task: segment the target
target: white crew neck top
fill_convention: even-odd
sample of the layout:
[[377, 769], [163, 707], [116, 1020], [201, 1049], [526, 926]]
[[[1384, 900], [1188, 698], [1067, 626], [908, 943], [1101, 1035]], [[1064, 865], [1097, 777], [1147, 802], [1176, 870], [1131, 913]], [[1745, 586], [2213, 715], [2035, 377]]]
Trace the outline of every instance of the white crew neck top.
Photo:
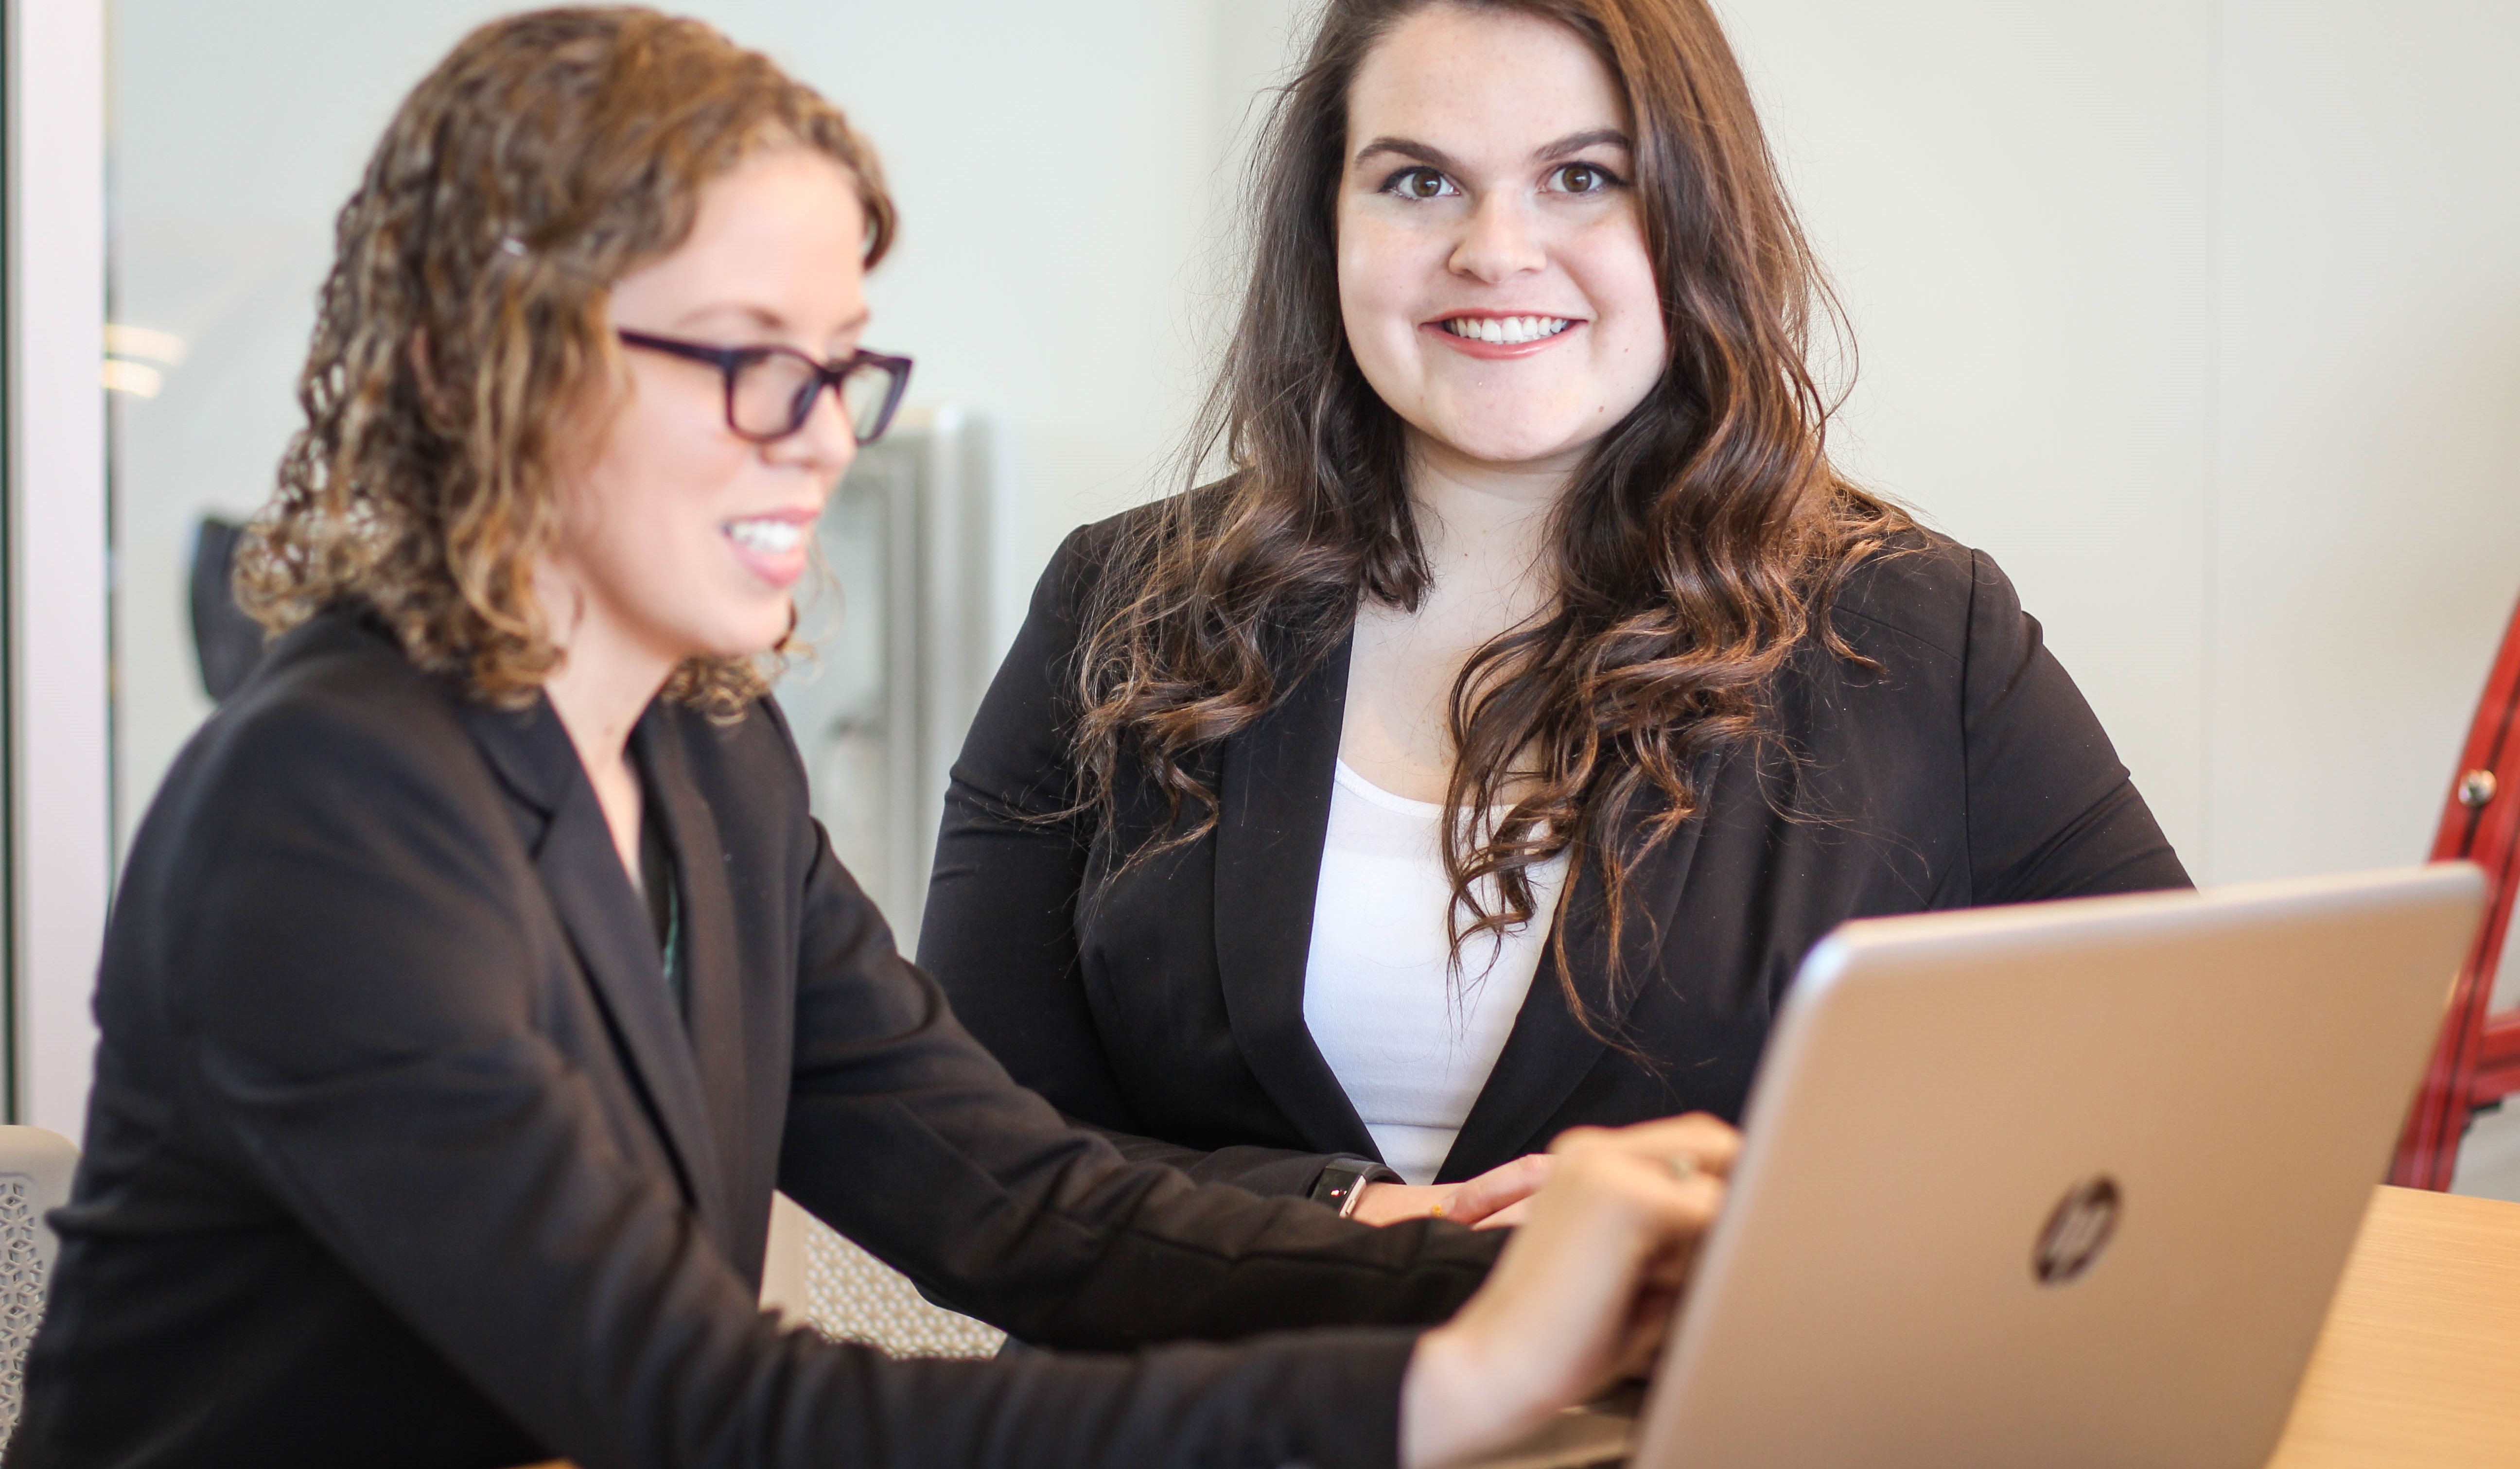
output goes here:
[[1447, 920], [1452, 892], [1441, 863], [1442, 805], [1407, 799], [1374, 786], [1340, 761], [1336, 766], [1306, 968], [1303, 1011], [1312, 1038], [1370, 1132], [1385, 1163], [1412, 1184], [1432, 1182], [1508, 1038], [1542, 957], [1567, 867], [1563, 853], [1533, 872], [1536, 916], [1499, 938], [1482, 935], [1464, 946], [1458, 977], [1451, 971]]

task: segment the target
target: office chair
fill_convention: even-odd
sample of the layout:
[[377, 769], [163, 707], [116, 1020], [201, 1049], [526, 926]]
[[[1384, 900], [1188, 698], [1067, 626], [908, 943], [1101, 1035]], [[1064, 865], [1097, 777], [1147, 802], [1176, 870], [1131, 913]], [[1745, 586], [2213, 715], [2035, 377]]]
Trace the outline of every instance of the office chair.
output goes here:
[[2490, 886], [2486, 913], [2455, 985], [2442, 1033], [2408, 1117], [2389, 1181], [2404, 1186], [2446, 1191], [2471, 1118], [2520, 1090], [2520, 1007], [2495, 1014], [2491, 1008], [2502, 953], [2520, 888], [2520, 610], [2515, 610], [2477, 706], [2431, 854], [2433, 861], [2467, 859], [2484, 869]]
[[873, 1345], [897, 1358], [985, 1358], [995, 1355], [1006, 1338], [1003, 1332], [926, 1301], [912, 1282], [782, 1195], [775, 1198], [764, 1270], [763, 1305], [780, 1313], [790, 1324], [808, 1325], [826, 1338]]
[[237, 605], [233, 588], [234, 556], [245, 527], [217, 516], [205, 515], [197, 523], [189, 578], [189, 608], [197, 661], [204, 690], [213, 702], [221, 702], [243, 683], [264, 654], [264, 629]]
[[33, 1126], [0, 1126], [0, 1445], [13, 1433], [22, 1410], [25, 1358], [43, 1312], [49, 1271], [57, 1254], [58, 1240], [45, 1219], [47, 1212], [68, 1202], [79, 1150], [62, 1135]]

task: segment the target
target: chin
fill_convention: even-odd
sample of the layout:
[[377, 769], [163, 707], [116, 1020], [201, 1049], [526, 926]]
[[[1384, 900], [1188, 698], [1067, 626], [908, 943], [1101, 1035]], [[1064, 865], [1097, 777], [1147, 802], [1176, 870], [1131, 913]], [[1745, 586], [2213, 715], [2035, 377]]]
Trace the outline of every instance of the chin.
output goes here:
[[1520, 465], [1557, 458], [1588, 447], [1591, 439], [1569, 424], [1514, 425], [1474, 420], [1466, 423], [1438, 423], [1433, 436], [1454, 452], [1471, 460], [1490, 465]]
[[697, 655], [729, 659], [748, 658], [773, 650], [787, 638], [792, 624], [788, 604], [783, 600], [773, 612], [750, 612], [722, 619], [694, 641], [697, 645]]

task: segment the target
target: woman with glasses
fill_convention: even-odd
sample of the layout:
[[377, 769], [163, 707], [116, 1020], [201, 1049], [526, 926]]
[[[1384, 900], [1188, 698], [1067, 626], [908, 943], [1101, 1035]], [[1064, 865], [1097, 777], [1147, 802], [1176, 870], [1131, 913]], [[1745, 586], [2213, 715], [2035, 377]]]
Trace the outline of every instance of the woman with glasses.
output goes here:
[[1078, 532], [1056, 559], [968, 740], [949, 795], [919, 955], [978, 1037], [1026, 1084], [1131, 1153], [1267, 1194], [1308, 1196], [1360, 1218], [1510, 1221], [1561, 1130], [1698, 1110], [1737, 1118], [1784, 987], [1819, 937], [1853, 916], [2185, 884], [2185, 875], [2093, 718], [1997, 567], [1846, 480], [1823, 452], [1827, 407], [1804, 361], [1807, 321], [1826, 299], [1727, 42], [1706, 0], [1328, 0], [1304, 66], [1280, 97], [1255, 178], [1249, 289], [1192, 463], [1232, 465], [1224, 479]]
[[[1382, 1232], [1127, 1160], [1011, 1082], [908, 963], [809, 818], [799, 759], [765, 687], [825, 497], [898, 403], [909, 363], [865, 349], [864, 269], [884, 254], [894, 217], [872, 155], [829, 104], [703, 26], [636, 10], [565, 10], [496, 22], [467, 38], [404, 103], [344, 211], [300, 392], [306, 415], [242, 572], [249, 605], [280, 634], [261, 668], [187, 746], [134, 842], [100, 965], [98, 1071], [82, 1159], [10, 1465], [498, 1466], [563, 1455], [581, 1465], [1439, 1464], [1498, 1443], [1604, 1383], [1649, 1349], [1732, 1158], [1730, 1130], [1706, 1118], [1583, 1137], [1512, 1245], [1445, 1225]], [[911, 1363], [782, 1328], [755, 1304], [774, 1185], [952, 1303], [1036, 1342], [1104, 1355]]]

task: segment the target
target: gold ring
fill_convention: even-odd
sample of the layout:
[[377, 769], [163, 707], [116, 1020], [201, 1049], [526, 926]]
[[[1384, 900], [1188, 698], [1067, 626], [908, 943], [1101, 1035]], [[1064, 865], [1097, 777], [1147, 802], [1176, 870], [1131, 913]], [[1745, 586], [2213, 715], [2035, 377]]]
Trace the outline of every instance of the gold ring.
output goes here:
[[1666, 1158], [1666, 1163], [1677, 1180], [1686, 1181], [1702, 1171], [1698, 1160], [1692, 1154], [1684, 1154]]

